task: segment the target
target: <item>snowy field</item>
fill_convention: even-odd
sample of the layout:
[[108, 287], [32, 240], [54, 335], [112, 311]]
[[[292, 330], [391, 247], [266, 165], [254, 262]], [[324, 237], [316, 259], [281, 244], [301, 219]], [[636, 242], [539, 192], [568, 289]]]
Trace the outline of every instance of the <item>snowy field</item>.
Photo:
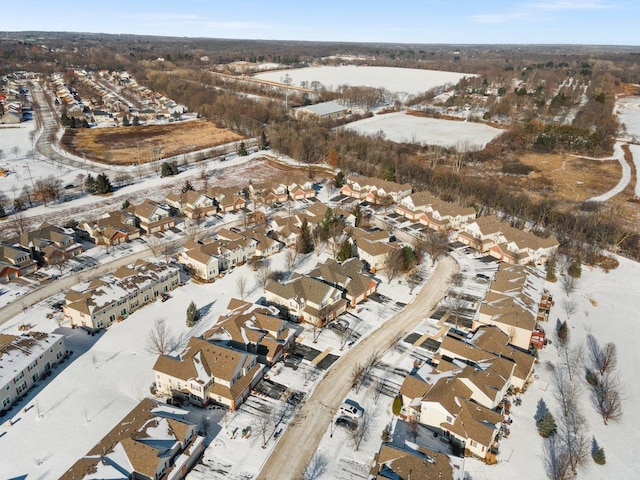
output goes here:
[[[616, 111], [619, 121], [624, 132], [621, 138], [629, 141], [640, 142], [640, 97], [624, 97], [616, 101]], [[637, 143], [633, 145], [629, 145], [633, 158], [636, 171], [635, 196], [640, 198], [640, 147]]]
[[377, 88], [383, 88], [389, 91], [415, 95], [439, 86], [458, 84], [459, 79], [475, 75], [454, 72], [388, 67], [350, 66], [322, 66], [299, 69], [295, 69], [257, 74], [257, 78], [278, 82], [282, 81], [286, 74], [290, 76], [293, 85], [299, 86], [303, 81], [309, 85], [315, 81], [320, 82], [326, 89], [335, 90], [339, 85], [366, 86]]
[[[83, 171], [58, 164], [49, 161], [37, 153], [35, 159], [31, 156], [32, 144], [28, 134], [36, 128], [34, 120], [14, 126], [0, 126], [0, 148], [3, 152], [0, 165], [6, 176], [0, 175], [0, 191], [10, 198], [19, 196], [23, 186], [32, 187], [34, 183], [51, 175], [60, 179], [64, 185], [76, 182], [76, 176]], [[16, 156], [12, 151], [16, 146], [19, 150]]]
[[459, 144], [465, 144], [474, 149], [482, 149], [493, 139], [504, 131], [481, 123], [448, 120], [414, 116], [399, 112], [376, 116], [351, 123], [344, 127], [365, 135], [375, 135], [382, 131], [386, 139], [397, 142], [402, 142], [438, 145], [445, 147], [453, 147]]

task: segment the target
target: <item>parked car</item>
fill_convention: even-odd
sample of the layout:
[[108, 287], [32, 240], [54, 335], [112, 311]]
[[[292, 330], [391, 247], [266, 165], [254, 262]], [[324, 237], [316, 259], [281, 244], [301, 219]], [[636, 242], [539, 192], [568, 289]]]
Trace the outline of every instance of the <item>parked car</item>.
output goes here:
[[341, 426], [346, 428], [350, 430], [356, 430], [358, 426], [358, 421], [353, 418], [345, 416], [341, 416], [336, 419], [335, 423], [337, 426]]
[[357, 406], [350, 403], [345, 402], [339, 407], [339, 412], [341, 416], [347, 416], [353, 418], [361, 418], [364, 412], [363, 409]]

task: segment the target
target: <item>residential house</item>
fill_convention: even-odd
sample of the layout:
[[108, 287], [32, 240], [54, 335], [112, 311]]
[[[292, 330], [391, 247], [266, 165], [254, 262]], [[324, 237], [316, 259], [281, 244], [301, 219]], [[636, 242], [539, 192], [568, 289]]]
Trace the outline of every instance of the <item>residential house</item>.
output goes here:
[[40, 380], [46, 377], [54, 365], [58, 364], [65, 358], [66, 350], [64, 336], [50, 333], [34, 332], [28, 332], [19, 336], [0, 334], [0, 410], [7, 411], [13, 406]]
[[462, 475], [454, 475], [454, 468], [460, 469], [458, 463], [454, 467], [452, 458], [443, 453], [434, 451], [422, 446], [405, 442], [404, 446], [399, 446], [387, 443], [383, 443], [374, 458], [374, 462], [370, 474], [370, 480], [410, 480], [415, 479], [462, 480]]
[[247, 207], [247, 202], [243, 195], [239, 192], [239, 188], [208, 187], [207, 195], [214, 200], [220, 213], [236, 212]]
[[303, 176], [298, 175], [290, 177], [285, 185], [290, 199], [293, 200], [307, 199], [316, 197], [316, 191], [314, 188], [314, 181]]
[[17, 237], [13, 243], [15, 243], [26, 249], [30, 249], [33, 258], [38, 262], [50, 265], [58, 264], [63, 262], [82, 253], [83, 249], [81, 245], [75, 241], [73, 229], [64, 229], [44, 222], [37, 230], [26, 231]]
[[272, 180], [258, 184], [254, 184], [250, 182], [247, 190], [252, 201], [258, 204], [263, 203], [269, 205], [278, 202], [286, 202], [289, 198], [289, 192], [285, 183], [273, 182]]
[[37, 263], [33, 258], [30, 250], [23, 248], [18, 245], [13, 245], [4, 243], [0, 243], [0, 281], [6, 283], [18, 277], [34, 272], [37, 268]]
[[165, 231], [175, 226], [175, 218], [170, 215], [170, 209], [155, 202], [149, 199], [145, 199], [141, 204], [129, 206], [126, 210], [134, 214], [139, 220], [140, 226], [148, 235], [159, 232]]
[[204, 437], [197, 435], [197, 424], [186, 420], [188, 411], [145, 398], [84, 456], [62, 475], [61, 480], [117, 479], [182, 480], [203, 454], [205, 446]]
[[348, 301], [342, 297], [342, 291], [336, 288], [312, 277], [297, 275], [285, 283], [270, 281], [265, 288], [267, 302], [280, 306], [282, 311], [290, 318], [300, 322], [307, 322], [319, 326], [324, 326], [336, 318], [346, 310]]
[[522, 265], [533, 264], [542, 265], [556, 252], [559, 246], [558, 240], [553, 236], [542, 238], [532, 233], [511, 227], [508, 223], [500, 221], [492, 215], [481, 217], [467, 224], [458, 234], [459, 241], [482, 252], [487, 252], [501, 261], [515, 265]]
[[346, 182], [340, 190], [341, 194], [375, 204], [379, 204], [383, 205], [388, 201], [391, 203], [397, 203], [403, 198], [411, 194], [412, 189], [410, 184], [401, 184], [376, 178], [357, 176], [347, 176]]
[[227, 307], [229, 311], [226, 315], [219, 317], [217, 322], [213, 327], [203, 334], [202, 338], [210, 342], [257, 355], [259, 362], [271, 366], [289, 349], [296, 332], [288, 328], [285, 321], [277, 317], [279, 311], [275, 306], [266, 307], [235, 299], [232, 299]]
[[99, 219], [92, 221], [87, 221], [80, 223], [78, 227], [87, 232], [97, 245], [107, 245], [111, 246], [129, 242], [140, 237], [142, 232], [138, 225], [139, 221], [133, 213], [125, 210], [118, 210], [106, 213]]
[[65, 297], [64, 314], [70, 319], [71, 324], [96, 329], [107, 327], [116, 321], [120, 321], [142, 306], [153, 301], [162, 294], [176, 288], [180, 282], [178, 269], [167, 264], [138, 261], [133, 264], [119, 268], [113, 273], [80, 285], [70, 290]]
[[476, 210], [470, 207], [463, 207], [447, 202], [441, 200], [427, 192], [417, 192], [401, 199], [396, 206], [396, 212], [404, 216], [408, 219], [412, 221], [421, 223], [436, 231], [441, 231], [451, 229], [457, 230], [461, 228], [469, 222], [476, 218]]
[[199, 278], [206, 281], [212, 281], [220, 275], [220, 266], [218, 258], [218, 251], [217, 247], [211, 244], [200, 244], [190, 245], [189, 243], [189, 247], [179, 254], [178, 258], [178, 262], [190, 268], [192, 273]]
[[276, 238], [286, 246], [291, 246], [295, 245], [300, 234], [301, 230], [296, 219], [295, 218], [276, 216], [270, 222], [269, 226]]
[[[463, 379], [456, 378], [456, 371], [443, 374], [428, 371], [431, 367], [426, 365], [414, 375], [407, 375], [405, 382], [411, 382], [410, 389], [402, 385], [403, 408], [408, 416], [414, 418], [420, 423], [455, 442], [470, 454], [485, 458], [492, 447], [496, 448], [502, 426], [503, 416], [475, 401], [474, 394], [478, 396], [476, 383], [469, 380], [469, 374]], [[412, 398], [408, 395], [420, 392], [427, 390], [422, 396]], [[425, 383], [424, 388], [418, 388], [419, 381]]]
[[264, 365], [259, 363], [257, 355], [216, 344], [200, 338], [192, 337], [183, 351], [178, 356], [160, 355], [153, 368], [156, 388], [160, 393], [180, 396], [198, 406], [205, 406], [213, 401], [227, 406], [234, 411], [241, 405], [264, 374]]
[[545, 276], [543, 272], [535, 268], [502, 264], [491, 283], [488, 291], [473, 321], [472, 327], [473, 331], [485, 325], [493, 325], [509, 336], [509, 343], [526, 351], [530, 348], [532, 336], [537, 330], [537, 321], [539, 317], [540, 303], [543, 296]]
[[315, 278], [342, 291], [343, 297], [349, 301], [349, 307], [353, 307], [377, 291], [378, 283], [373, 276], [367, 272], [363, 262], [356, 258], [351, 258], [341, 263], [339, 263], [332, 259], [327, 260], [325, 263], [318, 263], [315, 268], [305, 275]]
[[177, 209], [185, 216], [190, 219], [197, 219], [213, 215], [217, 213], [217, 206], [214, 199], [203, 193], [192, 190], [188, 190], [185, 192], [173, 193], [169, 193], [166, 198], [167, 204]]

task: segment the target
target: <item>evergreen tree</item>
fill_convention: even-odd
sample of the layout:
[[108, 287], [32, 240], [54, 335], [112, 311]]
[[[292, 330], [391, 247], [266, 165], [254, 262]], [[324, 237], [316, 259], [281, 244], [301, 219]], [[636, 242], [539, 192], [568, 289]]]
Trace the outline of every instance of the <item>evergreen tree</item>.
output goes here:
[[306, 254], [312, 252], [314, 249], [312, 234], [306, 218], [305, 218], [301, 226], [301, 231], [298, 237], [296, 245], [296, 251], [301, 254]]
[[269, 149], [269, 143], [268, 139], [264, 130], [263, 129], [259, 142], [259, 148], [262, 150], [266, 150], [268, 147]]
[[140, 120], [138, 116], [137, 115], [133, 117], [133, 126], [139, 126], [140, 124]]
[[186, 324], [188, 327], [192, 327], [196, 324], [199, 319], [199, 314], [196, 305], [192, 300], [187, 309], [186, 316]]
[[390, 181], [394, 181], [396, 180], [396, 176], [395, 169], [390, 165], [385, 168], [385, 169], [380, 177], [384, 180]]
[[122, 126], [127, 127], [125, 126], [130, 126], [131, 124], [127, 115], [124, 115], [122, 119]]
[[334, 180], [334, 184], [336, 188], [341, 188], [345, 183], [345, 176], [343, 172], [340, 171], [335, 175]]
[[557, 336], [559, 341], [561, 345], [562, 346], [566, 345], [568, 341], [568, 334], [569, 336], [568, 326], [566, 321], [562, 321], [557, 327]]
[[340, 245], [339, 249], [336, 256], [337, 261], [341, 262], [355, 256], [354, 248], [349, 239], [343, 241]]
[[539, 433], [543, 438], [547, 438], [551, 437], [557, 433], [557, 425], [553, 416], [548, 410], [536, 423], [537, 428]]
[[85, 189], [89, 194], [93, 194], [97, 193], [97, 186], [96, 179], [90, 174], [88, 174], [85, 180]]
[[2, 218], [6, 216], [6, 213], [3, 205], [0, 205], [0, 218]]
[[592, 459], [593, 457], [594, 462], [600, 465], [604, 465], [606, 463], [606, 459], [604, 450], [602, 447], [595, 451], [592, 455]]
[[246, 146], [244, 142], [245, 141], [241, 141], [239, 145], [237, 150], [237, 154], [240, 156], [246, 156], [248, 153]]
[[104, 173], [100, 173], [97, 177], [95, 181], [96, 189], [96, 193], [101, 194], [105, 194], [110, 193], [113, 189], [108, 176]]
[[546, 276], [546, 280], [549, 281], [553, 282], [557, 281], [556, 272], [556, 260], [555, 256], [552, 256], [547, 262], [546, 268], [547, 268]]
[[194, 189], [194, 188], [190, 181], [187, 179], [183, 185], [180, 192], [185, 193], [190, 190], [193, 191]]
[[121, 208], [123, 209], [121, 210], [125, 210], [126, 209], [131, 205], [129, 201], [127, 200], [125, 200], [122, 204]]
[[572, 277], [573, 278], [580, 278], [581, 276], [581, 263], [579, 259], [578, 259], [570, 265], [567, 271], [568, 275]]

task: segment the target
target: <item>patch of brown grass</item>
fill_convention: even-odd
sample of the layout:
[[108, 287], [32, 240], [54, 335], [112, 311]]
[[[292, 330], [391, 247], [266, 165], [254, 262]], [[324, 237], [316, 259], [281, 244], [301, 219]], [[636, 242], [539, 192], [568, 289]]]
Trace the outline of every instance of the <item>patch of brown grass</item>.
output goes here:
[[68, 129], [63, 140], [65, 147], [77, 155], [104, 162], [123, 165], [138, 163], [142, 164], [154, 160], [159, 156], [163, 158], [182, 154], [239, 140], [241, 136], [229, 130], [219, 128], [212, 123], [198, 120], [162, 125], [153, 125], [124, 127], [81, 129]]
[[560, 154], [550, 154], [528, 153], [518, 158], [521, 162], [536, 169], [521, 180], [524, 185], [530, 193], [538, 193], [544, 195], [552, 193], [556, 199], [581, 202], [604, 193], [614, 187], [618, 182], [622, 174], [620, 164], [615, 161], [606, 161], [588, 160]]

